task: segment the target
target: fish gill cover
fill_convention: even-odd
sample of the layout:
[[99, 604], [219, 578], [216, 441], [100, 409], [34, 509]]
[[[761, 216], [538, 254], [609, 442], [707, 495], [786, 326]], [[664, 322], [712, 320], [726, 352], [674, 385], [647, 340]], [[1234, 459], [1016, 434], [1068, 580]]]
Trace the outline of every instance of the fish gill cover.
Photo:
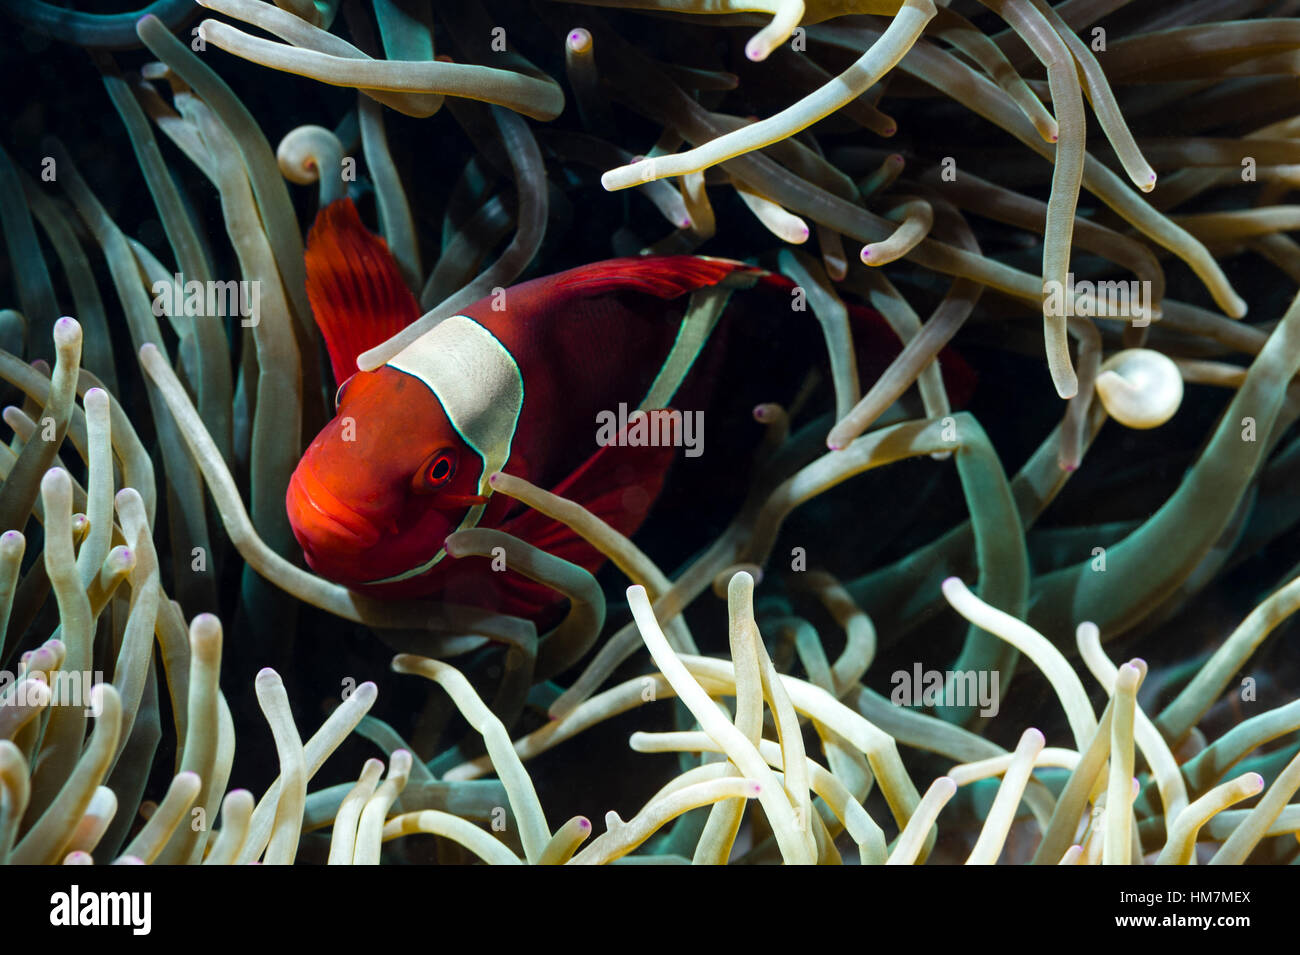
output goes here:
[[1300, 401], [1290, 386], [1300, 366], [1300, 228], [1295, 4], [880, 0], [617, 0], [520, 2], [161, 0], [148, 8], [1, 0], [0, 362], [7, 441], [0, 452], [0, 862], [191, 863], [1287, 863], [1300, 857], [1300, 674], [1288, 617], [1300, 606]]

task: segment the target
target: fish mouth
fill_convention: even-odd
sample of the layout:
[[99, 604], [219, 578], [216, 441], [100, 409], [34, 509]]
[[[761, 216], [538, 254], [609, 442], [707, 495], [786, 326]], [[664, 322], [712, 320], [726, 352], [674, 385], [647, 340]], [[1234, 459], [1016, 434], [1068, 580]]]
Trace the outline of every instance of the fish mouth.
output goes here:
[[315, 564], [314, 558], [324, 550], [327, 556], [330, 545], [345, 547], [350, 551], [367, 550], [379, 542], [382, 533], [371, 521], [342, 502], [306, 468], [299, 467], [292, 475], [287, 494], [287, 510], [294, 533], [310, 563]]

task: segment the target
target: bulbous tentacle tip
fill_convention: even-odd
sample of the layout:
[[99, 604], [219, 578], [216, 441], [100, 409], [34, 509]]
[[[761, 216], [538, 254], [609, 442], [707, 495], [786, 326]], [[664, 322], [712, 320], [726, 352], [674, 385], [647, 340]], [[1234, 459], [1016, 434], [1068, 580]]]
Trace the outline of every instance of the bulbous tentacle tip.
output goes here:
[[220, 620], [216, 615], [209, 613], [200, 613], [194, 617], [191, 623], [191, 634], [195, 637], [221, 636], [222, 626]]
[[80, 323], [68, 316], [64, 316], [55, 321], [53, 333], [55, 343], [59, 346], [66, 346], [79, 343], [82, 339], [82, 329]]
[[70, 492], [71, 488], [71, 479], [67, 471], [60, 467], [55, 467], [46, 471], [42, 479], [41, 486], [42, 492], [47, 494], [57, 492], [66, 489]]
[[1184, 390], [1181, 372], [1173, 361], [1163, 354], [1151, 349], [1137, 348], [1120, 351], [1104, 362], [1095, 384], [1098, 397], [1110, 415], [1125, 426], [1137, 429], [1148, 429], [1160, 426], [1170, 420], [1180, 407]]
[[583, 28], [576, 28], [570, 31], [566, 38], [566, 45], [568, 49], [574, 53], [581, 54], [585, 54], [591, 51], [593, 45], [593, 41], [590, 32]]

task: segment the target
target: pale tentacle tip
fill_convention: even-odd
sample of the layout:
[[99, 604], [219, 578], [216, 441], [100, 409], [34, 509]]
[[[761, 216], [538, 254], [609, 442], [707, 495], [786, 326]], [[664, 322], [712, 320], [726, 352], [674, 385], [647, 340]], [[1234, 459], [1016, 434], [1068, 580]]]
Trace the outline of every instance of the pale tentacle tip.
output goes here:
[[52, 491], [65, 485], [71, 487], [70, 477], [67, 471], [60, 467], [53, 467], [46, 471], [42, 479], [41, 485], [42, 491]]
[[653, 175], [647, 178], [642, 176], [643, 171], [646, 167], [646, 161], [638, 161], [603, 173], [601, 177], [602, 187], [607, 191], [617, 191], [636, 184], [653, 180]]
[[194, 634], [204, 636], [219, 636], [222, 632], [222, 625], [220, 619], [215, 614], [205, 612], [195, 616], [191, 622], [191, 630]]
[[762, 39], [755, 37], [746, 44], [745, 51], [746, 57], [753, 62], [762, 62], [770, 55], [771, 51], [770, 45]]
[[1245, 774], [1249, 788], [1251, 793], [1257, 793], [1263, 790], [1265, 785], [1265, 781], [1261, 774], [1252, 772]]
[[80, 324], [74, 319], [68, 316], [63, 316], [54, 323], [53, 337], [57, 345], [70, 345], [80, 341], [82, 336], [82, 330]]

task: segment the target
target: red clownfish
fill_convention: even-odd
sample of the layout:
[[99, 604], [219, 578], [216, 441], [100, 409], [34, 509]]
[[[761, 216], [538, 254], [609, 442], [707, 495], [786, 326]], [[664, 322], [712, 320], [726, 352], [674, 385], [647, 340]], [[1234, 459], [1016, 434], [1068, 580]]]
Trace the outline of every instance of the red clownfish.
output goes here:
[[740, 262], [696, 256], [656, 256], [611, 260], [526, 282], [484, 299], [436, 325], [373, 372], [356, 371], [356, 356], [398, 333], [422, 313], [384, 243], [364, 227], [351, 201], [344, 198], [323, 209], [309, 234], [306, 258], [308, 295], [338, 382], [336, 415], [308, 447], [290, 481], [286, 502], [291, 525], [309, 566], [320, 575], [375, 596], [431, 596], [533, 618], [563, 599], [551, 590], [515, 574], [488, 572], [484, 558], [448, 558], [443, 541], [456, 530], [477, 527], [500, 529], [595, 572], [604, 558], [567, 528], [491, 490], [489, 479], [496, 470], [516, 475], [581, 504], [624, 534], [634, 534], [661, 488], [676, 448], [599, 443], [597, 421], [622, 405], [635, 410], [650, 393], [678, 334], [686, 295], [712, 286], [769, 283], [788, 289], [788, 280]]

